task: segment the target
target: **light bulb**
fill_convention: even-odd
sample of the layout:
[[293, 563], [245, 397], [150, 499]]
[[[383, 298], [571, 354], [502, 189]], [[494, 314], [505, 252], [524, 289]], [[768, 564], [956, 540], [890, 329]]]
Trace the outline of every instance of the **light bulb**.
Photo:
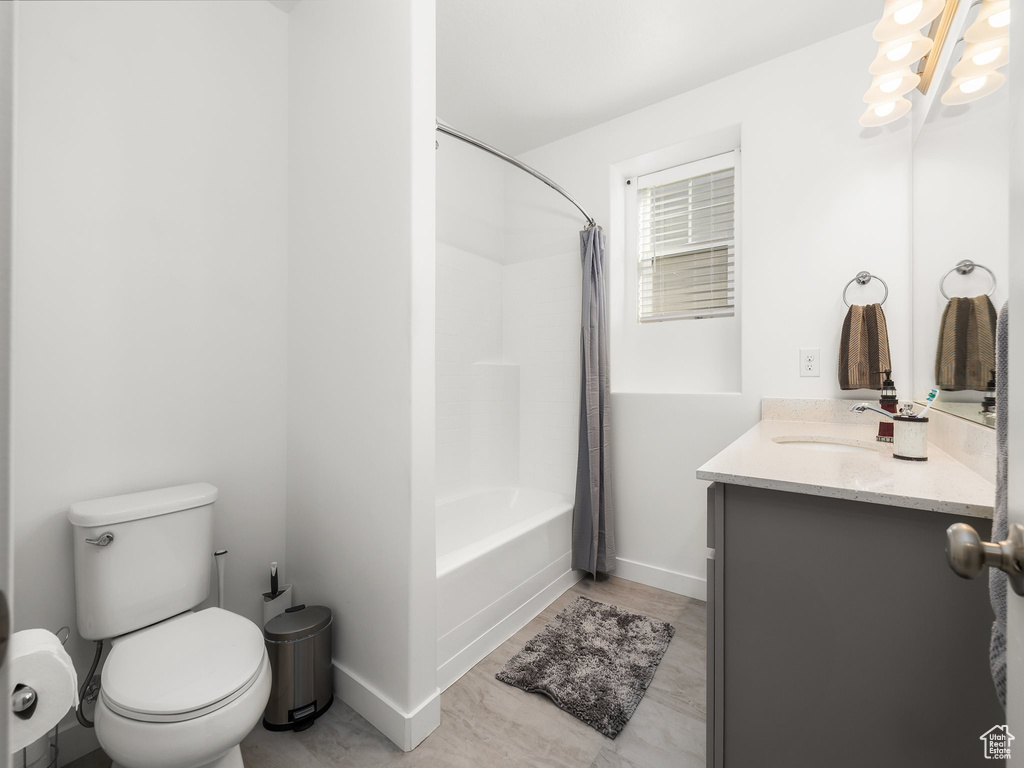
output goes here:
[[1006, 26], [1010, 23], [1010, 8], [1007, 9], [994, 14], [988, 18], [989, 25], [994, 28], [1002, 28]]
[[974, 93], [984, 87], [987, 82], [989, 76], [985, 75], [968, 80], [959, 85], [960, 89], [963, 93], [968, 94]]
[[1002, 47], [997, 47], [978, 54], [972, 57], [973, 63], [979, 66], [984, 66], [989, 64], [999, 57], [1002, 51]]
[[884, 93], [889, 94], [899, 89], [903, 82], [904, 78], [900, 76], [881, 82], [878, 87]]
[[1006, 76], [999, 72], [994, 70], [975, 76], [967, 76], [954, 79], [948, 90], [942, 96], [941, 102], [948, 106], [956, 106], [970, 103], [986, 97], [1003, 86], [1006, 81]]
[[913, 44], [912, 42], [908, 42], [889, 51], [886, 55], [889, 60], [894, 62], [899, 61], [906, 57], [911, 51]]
[[893, 20], [900, 25], [905, 25], [911, 23], [920, 15], [923, 8], [923, 0], [918, 0], [897, 11], [893, 15]]
[[896, 121], [908, 114], [912, 107], [912, 103], [906, 98], [898, 97], [894, 100], [876, 104], [870, 104], [860, 119], [860, 125], [864, 127], [879, 127]]

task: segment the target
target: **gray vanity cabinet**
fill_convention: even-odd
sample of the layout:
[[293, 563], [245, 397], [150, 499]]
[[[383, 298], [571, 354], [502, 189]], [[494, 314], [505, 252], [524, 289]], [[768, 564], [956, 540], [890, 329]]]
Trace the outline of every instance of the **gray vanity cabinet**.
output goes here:
[[990, 520], [720, 483], [713, 483], [708, 490], [708, 546], [715, 551], [708, 563], [708, 768], [881, 768], [892, 767], [965, 768], [999, 764], [983, 757], [982, 733], [1005, 721], [988, 673], [988, 646], [992, 618], [985, 579], [963, 580], [952, 574], [944, 559], [945, 529], [956, 521], [968, 522], [988, 541]]

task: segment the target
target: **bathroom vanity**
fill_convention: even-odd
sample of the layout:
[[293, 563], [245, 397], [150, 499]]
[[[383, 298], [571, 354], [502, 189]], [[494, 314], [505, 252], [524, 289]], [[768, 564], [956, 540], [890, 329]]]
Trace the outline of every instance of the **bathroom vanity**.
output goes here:
[[709, 768], [915, 766], [960, 768], [995, 764], [984, 758], [978, 737], [1005, 719], [987, 669], [991, 618], [986, 579], [962, 580], [949, 569], [945, 556], [946, 528], [956, 522], [969, 522], [985, 540], [990, 533], [994, 488], [989, 481], [932, 444], [928, 462], [902, 462], [892, 458], [891, 447], [873, 440], [874, 424], [764, 420], [700, 469], [697, 477], [711, 481], [708, 491], [708, 605], [707, 764]]

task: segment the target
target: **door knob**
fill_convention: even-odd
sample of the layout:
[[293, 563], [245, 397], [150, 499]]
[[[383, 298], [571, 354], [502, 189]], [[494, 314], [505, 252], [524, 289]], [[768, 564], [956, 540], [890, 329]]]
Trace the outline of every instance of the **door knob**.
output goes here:
[[1018, 595], [1024, 595], [1024, 526], [1017, 524], [1010, 525], [1008, 538], [1004, 541], [996, 543], [982, 541], [976, 531], [969, 524], [957, 523], [947, 528], [947, 541], [946, 552], [949, 565], [956, 574], [964, 578], [973, 578], [979, 575], [986, 566], [997, 568], [1007, 573], [1009, 583]]

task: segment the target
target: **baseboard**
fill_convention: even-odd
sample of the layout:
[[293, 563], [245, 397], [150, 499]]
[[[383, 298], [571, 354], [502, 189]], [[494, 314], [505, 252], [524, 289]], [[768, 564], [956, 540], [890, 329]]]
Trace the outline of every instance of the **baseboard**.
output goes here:
[[385, 696], [372, 685], [334, 660], [334, 690], [336, 695], [404, 751], [411, 751], [429, 735], [440, 723], [440, 690], [438, 689], [411, 712], [406, 712]]
[[643, 584], [703, 601], [707, 600], [707, 583], [705, 578], [685, 574], [658, 567], [621, 558], [616, 558], [616, 567], [612, 575], [627, 580]]
[[550, 583], [438, 668], [438, 683], [440, 690], [444, 691], [484, 658], [534, 618], [563, 593], [583, 577], [583, 572], [570, 569], [560, 575]]
[[58, 766], [64, 766], [100, 748], [98, 740], [94, 729], [82, 727], [72, 713], [69, 722], [65, 722], [60, 725], [58, 740], [59, 745]]

